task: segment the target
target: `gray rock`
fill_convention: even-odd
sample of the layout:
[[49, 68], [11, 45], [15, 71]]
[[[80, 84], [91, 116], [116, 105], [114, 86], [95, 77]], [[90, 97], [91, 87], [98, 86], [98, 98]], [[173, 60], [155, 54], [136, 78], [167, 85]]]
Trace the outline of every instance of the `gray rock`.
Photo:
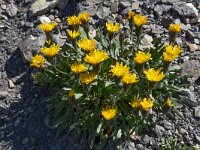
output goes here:
[[48, 17], [46, 16], [42, 16], [40, 17], [39, 18], [40, 22], [43, 23], [50, 23], [51, 21], [52, 20]]
[[58, 0], [58, 8], [61, 10], [65, 10], [65, 9], [67, 6], [69, 2], [69, 0]]
[[12, 80], [8, 80], [8, 85], [10, 89], [14, 88], [15, 86]]
[[4, 91], [0, 91], [0, 99], [4, 99], [8, 97], [6, 96], [9, 96], [9, 93]]
[[187, 33], [188, 38], [192, 40], [195, 38], [195, 35], [192, 31], [188, 30]]
[[174, 4], [173, 9], [179, 13], [179, 15], [187, 17], [197, 17], [198, 15], [198, 11], [194, 6], [192, 3], [180, 2], [178, 2]]
[[23, 143], [24, 145], [29, 143], [29, 138], [27, 136], [25, 139], [24, 137]]
[[158, 125], [156, 125], [154, 131], [155, 129], [155, 132], [158, 138], [162, 138], [163, 132], [165, 132], [165, 130], [162, 126]]
[[194, 92], [192, 92], [188, 89], [189, 90], [186, 89], [182, 91], [179, 92], [181, 92], [181, 96], [180, 97], [182, 101], [186, 102], [191, 106], [196, 106], [198, 102], [197, 101], [195, 97]]
[[132, 10], [134, 10], [138, 9], [139, 5], [139, 2], [132, 2], [132, 7], [131, 5]]
[[136, 149], [139, 150], [143, 150], [143, 145], [141, 144], [136, 144]]
[[34, 36], [30, 34], [27, 37], [22, 43], [21, 42], [19, 46], [20, 50], [20, 53], [25, 63], [31, 62], [31, 61], [33, 54], [37, 54], [42, 47], [44, 47], [46, 39], [46, 35], [45, 34], [41, 29], [37, 28], [37, 30], [36, 30], [38, 35], [37, 36], [35, 32], [34, 35], [36, 36]]
[[63, 46], [66, 40], [67, 39], [60, 34], [53, 34], [52, 37], [53, 42], [58, 44], [59, 46]]
[[192, 50], [192, 52], [198, 50], [199, 49], [197, 45], [195, 44], [188, 44], [188, 46], [191, 52]]
[[38, 16], [46, 13], [50, 10], [57, 6], [58, 2], [58, 0], [47, 1], [45, 0], [36, 0], [31, 6], [29, 10], [29, 13], [30, 17], [34, 16]]
[[195, 38], [194, 41], [194, 43], [199, 45], [200, 44], [199, 39]]
[[150, 137], [148, 135], [144, 135], [142, 138], [142, 141], [145, 145], [149, 143], [150, 141]]
[[19, 126], [21, 124], [22, 118], [23, 117], [19, 117], [15, 120], [14, 125], [15, 127]]
[[92, 5], [85, 7], [84, 8], [81, 4], [79, 8], [80, 10], [80, 12], [82, 12], [86, 11], [92, 15], [92, 16], [96, 15], [98, 8], [96, 5]]
[[111, 12], [109, 8], [102, 6], [100, 6], [97, 11], [96, 14], [96, 16], [100, 19], [108, 17]]
[[3, 4], [1, 4], [1, 8], [2, 10], [6, 10], [7, 9], [7, 5]]
[[200, 23], [200, 14], [195, 18], [194, 18], [191, 20], [190, 21], [191, 25], [192, 24]]
[[180, 0], [161, 0], [162, 3], [171, 4], [182, 1]]
[[117, 2], [113, 2], [112, 4], [111, 2], [111, 13], [117, 13], [118, 11], [118, 3]]
[[165, 129], [169, 130], [173, 129], [173, 127], [172, 123], [168, 122], [170, 121], [164, 120], [159, 123], [163, 124]]
[[161, 21], [161, 24], [166, 28], [168, 28], [171, 23], [173, 23], [173, 19], [168, 17], [163, 17]]
[[194, 108], [195, 116], [196, 117], [200, 118], [200, 106], [198, 106]]
[[161, 4], [163, 5], [157, 5], [154, 7], [154, 11], [157, 16], [159, 16], [164, 15], [162, 14], [170, 10], [171, 9], [171, 5], [167, 5]]
[[178, 36], [175, 40], [178, 45], [182, 45], [182, 43], [183, 43], [181, 38], [179, 37]]
[[119, 7], [120, 6], [124, 8], [132, 6], [130, 5], [132, 4], [128, 1], [120, 1], [119, 3]]
[[199, 145], [200, 143], [200, 136], [195, 135], [195, 138], [198, 143]]
[[13, 4], [9, 4], [7, 10], [8, 15], [11, 17], [17, 16], [16, 15], [18, 11], [18, 10], [17, 6], [12, 3]]
[[[182, 75], [186, 75], [191, 76], [192, 80], [190, 78], [189, 80], [192, 85], [199, 77], [200, 75], [200, 65], [199, 61], [193, 60], [189, 61], [186, 61], [182, 64], [180, 65], [182, 70]], [[196, 51], [194, 52], [199, 52], [197, 51]]]
[[141, 49], [151, 48], [153, 45], [152, 44], [153, 40], [152, 36], [148, 35], [149, 34], [145, 34], [143, 38], [141, 40], [141, 45], [138, 47]]
[[100, 4], [104, 2], [104, 0], [86, 0], [86, 1], [89, 5], [93, 5]]

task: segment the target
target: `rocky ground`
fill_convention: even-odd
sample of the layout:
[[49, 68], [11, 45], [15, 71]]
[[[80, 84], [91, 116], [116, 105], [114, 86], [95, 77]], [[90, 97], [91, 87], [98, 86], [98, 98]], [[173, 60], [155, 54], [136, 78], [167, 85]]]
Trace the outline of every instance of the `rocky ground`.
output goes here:
[[[59, 23], [65, 21], [65, 17], [70, 15], [77, 14], [82, 11], [87, 11], [91, 13], [95, 19], [91, 20], [91, 25], [95, 26], [102, 25], [106, 19], [116, 20], [126, 27], [128, 23], [122, 18], [130, 9], [148, 16], [149, 20], [149, 24], [145, 26], [147, 33], [143, 40], [143, 47], [151, 45], [153, 37], [161, 37], [167, 41], [168, 35], [167, 29], [170, 23], [174, 22], [182, 24], [182, 31], [181, 36], [177, 39], [177, 43], [182, 45], [185, 52], [182, 54], [182, 58], [179, 60], [182, 65], [183, 73], [193, 75], [189, 78], [190, 84], [190, 91], [187, 92], [180, 98], [188, 103], [188, 107], [183, 107], [181, 113], [185, 119], [169, 120], [161, 120], [155, 128], [152, 133], [141, 135], [136, 138], [133, 138], [133, 142], [126, 145], [126, 149], [161, 149], [161, 145], [166, 144], [165, 139], [173, 139], [177, 142], [176, 149], [182, 149], [183, 145], [190, 147], [200, 144], [200, 102], [199, 98], [200, 94], [200, 6], [200, 0], [185, 0], [185, 2], [178, 0], [112, 0], [18, 0], [0, 0], [0, 83], [0, 149], [50, 149], [54, 150], [69, 149], [89, 149], [83, 141], [75, 142], [71, 137], [66, 137], [54, 140], [55, 132], [48, 125], [49, 121], [45, 107], [45, 100], [48, 94], [47, 90], [39, 88], [35, 85], [31, 77], [31, 70], [25, 62], [30, 60], [32, 51], [36, 51], [44, 45], [44, 35], [37, 27], [41, 19], [50, 19]], [[66, 33], [62, 29], [66, 28], [66, 23], [62, 23], [54, 34], [54, 41], [62, 45]]]

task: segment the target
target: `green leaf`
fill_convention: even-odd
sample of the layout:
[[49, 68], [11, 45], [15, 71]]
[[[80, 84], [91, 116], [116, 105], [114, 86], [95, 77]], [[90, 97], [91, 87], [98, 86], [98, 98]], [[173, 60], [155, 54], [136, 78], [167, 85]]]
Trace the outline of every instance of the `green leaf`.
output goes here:
[[75, 99], [78, 99], [82, 97], [84, 95], [81, 93], [75, 93]]
[[98, 135], [100, 133], [102, 126], [102, 121], [98, 126], [96, 131]]

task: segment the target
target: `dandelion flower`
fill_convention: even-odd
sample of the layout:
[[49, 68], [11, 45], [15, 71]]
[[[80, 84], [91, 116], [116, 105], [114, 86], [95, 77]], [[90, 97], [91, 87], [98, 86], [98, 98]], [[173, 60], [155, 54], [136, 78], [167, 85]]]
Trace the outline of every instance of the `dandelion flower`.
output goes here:
[[144, 98], [140, 103], [140, 105], [144, 111], [148, 111], [153, 107], [154, 103], [154, 101], [149, 98], [147, 99], [148, 98]]
[[133, 18], [133, 21], [136, 27], [136, 28], [140, 28], [147, 23], [147, 17], [142, 15], [137, 14], [137, 16], [136, 14]]
[[95, 49], [96, 47], [96, 45], [94, 39], [91, 39], [91, 40], [85, 37], [85, 38], [82, 39], [77, 42], [78, 47], [86, 51], [91, 51]]
[[166, 102], [166, 106], [169, 107], [173, 107], [174, 105], [169, 97]]
[[83, 84], [89, 84], [90, 83], [97, 78], [97, 75], [96, 75], [92, 73], [87, 72], [80, 75], [80, 82]]
[[87, 69], [87, 68], [85, 64], [77, 63], [73, 63], [75, 64], [70, 65], [72, 72], [75, 72], [73, 73], [78, 74], [86, 71]]
[[56, 55], [57, 54], [59, 54], [57, 53], [61, 50], [60, 49], [59, 45], [55, 44], [51, 45], [49, 48], [47, 47], [42, 48], [40, 51], [48, 57], [52, 57]]
[[147, 53], [139, 51], [138, 53], [137, 51], [135, 58], [134, 59], [137, 64], [142, 64], [150, 60], [151, 60], [151, 54], [149, 53]]
[[104, 119], [108, 120], [108, 121], [112, 119], [116, 116], [117, 112], [117, 108], [115, 107], [111, 108], [108, 107], [104, 108], [101, 112], [101, 113], [104, 118]]
[[69, 97], [74, 97], [75, 95], [74, 90], [72, 88], [69, 92]]
[[80, 34], [80, 32], [75, 30], [74, 31], [70, 30], [68, 31], [67, 31], [69, 36], [70, 36], [71, 39], [76, 39]]
[[181, 32], [181, 29], [180, 24], [170, 24], [169, 29], [170, 32], [173, 33], [177, 33]]
[[32, 60], [30, 66], [38, 68], [43, 68], [44, 66], [45, 61], [46, 61], [44, 57], [42, 55], [36, 54], [36, 55], [32, 57]]
[[163, 52], [164, 60], [166, 62], [170, 62], [177, 58], [178, 58], [180, 53], [184, 51], [182, 50], [181, 50], [180, 46], [177, 45], [173, 46], [172, 45], [172, 44], [168, 45], [167, 45], [165, 49], [165, 52]]
[[140, 101], [135, 95], [134, 98], [129, 104], [135, 109], [138, 109], [140, 106]]
[[138, 80], [136, 74], [132, 73], [128, 73], [123, 76], [122, 77], [122, 82], [127, 83], [125, 84], [130, 84], [138, 82]]
[[129, 73], [129, 69], [130, 69], [127, 65], [123, 65], [122, 61], [121, 63], [117, 62], [116, 61], [116, 65], [111, 67], [110, 73], [111, 71], [113, 74], [113, 76], [121, 77], [124, 76], [124, 75]]
[[85, 13], [78, 14], [80, 15], [78, 16], [81, 22], [84, 23], [88, 22], [91, 16], [89, 13], [85, 12]]
[[136, 15], [136, 13], [132, 11], [129, 11], [127, 15], [127, 19], [130, 21], [132, 21], [134, 16]]
[[165, 76], [163, 72], [161, 72], [161, 68], [157, 70], [153, 69], [155, 68], [151, 68], [149, 69], [145, 71], [144, 72], [145, 76], [146, 75], [148, 81], [153, 82], [158, 82], [162, 80]]
[[52, 22], [48, 23], [43, 23], [38, 26], [44, 31], [48, 33], [54, 29], [57, 25], [57, 23], [55, 22]]
[[100, 50], [96, 50], [96, 49], [90, 52], [90, 53], [85, 56], [84, 61], [90, 64], [95, 65], [96, 65], [102, 62], [108, 58], [108, 54], [105, 52]]
[[67, 20], [68, 25], [73, 26], [77, 26], [81, 25], [81, 21], [80, 21], [79, 17], [75, 16], [70, 16], [72, 17], [68, 17]]
[[108, 31], [112, 33], [118, 32], [120, 28], [120, 24], [118, 23], [116, 23], [112, 24], [109, 20], [107, 23], [106, 21], [106, 25], [107, 31]]

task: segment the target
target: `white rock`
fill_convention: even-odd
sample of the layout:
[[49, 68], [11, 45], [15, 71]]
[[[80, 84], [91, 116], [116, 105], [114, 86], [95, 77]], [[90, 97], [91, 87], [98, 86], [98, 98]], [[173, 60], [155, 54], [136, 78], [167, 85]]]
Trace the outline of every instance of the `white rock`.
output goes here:
[[39, 19], [41, 23], [50, 23], [51, 21], [52, 20], [48, 17], [44, 16], [40, 16]]
[[12, 80], [8, 80], [8, 84], [10, 89], [14, 88], [15, 86]]
[[145, 34], [143, 38], [141, 40], [141, 45], [139, 47], [140, 49], [151, 48], [153, 46], [152, 43], [153, 39], [152, 36], [151, 36], [147, 34]]
[[195, 44], [188, 44], [190, 51], [194, 51], [198, 50], [198, 46]]

